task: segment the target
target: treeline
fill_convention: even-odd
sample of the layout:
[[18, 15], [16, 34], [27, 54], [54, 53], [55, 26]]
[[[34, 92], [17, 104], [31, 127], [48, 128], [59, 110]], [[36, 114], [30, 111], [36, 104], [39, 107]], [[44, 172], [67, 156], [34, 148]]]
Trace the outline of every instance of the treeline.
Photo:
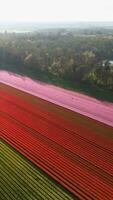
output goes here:
[[10, 66], [21, 71], [22, 69], [32, 71], [32, 73], [36, 73], [45, 74], [57, 77], [74, 82], [81, 83], [85, 83], [93, 85], [97, 85], [108, 88], [113, 91], [113, 65], [111, 61], [113, 61], [113, 31], [106, 29], [100, 29], [73, 30], [61, 29], [57, 30], [53, 30], [45, 30], [32, 33], [9, 33], [5, 32], [0, 34], [0, 66], [5, 69], [5, 66], [9, 65]]

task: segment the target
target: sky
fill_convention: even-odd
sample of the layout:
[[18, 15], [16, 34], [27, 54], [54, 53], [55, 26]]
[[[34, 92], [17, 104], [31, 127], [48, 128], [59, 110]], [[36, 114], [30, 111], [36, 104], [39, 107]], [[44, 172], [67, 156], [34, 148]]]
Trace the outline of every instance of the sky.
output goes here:
[[113, 21], [113, 0], [0, 0], [0, 21], [7, 22], [33, 22], [31, 21], [38, 22], [51, 22], [58, 21], [56, 22], [79, 21]]

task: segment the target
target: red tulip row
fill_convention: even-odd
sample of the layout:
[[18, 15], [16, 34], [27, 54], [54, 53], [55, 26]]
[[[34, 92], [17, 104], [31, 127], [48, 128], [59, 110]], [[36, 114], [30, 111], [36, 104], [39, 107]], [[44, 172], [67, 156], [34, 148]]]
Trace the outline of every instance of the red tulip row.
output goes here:
[[[113, 192], [112, 188], [113, 182], [112, 178], [113, 172], [113, 158], [111, 153], [112, 151], [112, 145], [111, 149], [105, 148], [102, 144], [97, 146], [95, 141], [92, 142], [86, 138], [82, 137], [82, 135], [87, 133], [78, 133], [77, 130], [72, 131], [70, 127], [60, 124], [62, 122], [57, 118], [51, 118], [48, 112], [48, 117], [40, 110], [31, 109], [30, 105], [28, 106], [23, 100], [23, 104], [20, 104], [20, 100], [12, 104], [10, 98], [9, 101], [6, 97], [6, 100], [1, 98], [0, 101], [0, 130], [1, 138], [6, 140], [8, 142], [21, 153], [41, 168], [52, 177], [59, 182], [71, 192], [82, 199], [113, 199]], [[13, 102], [14, 100], [12, 96]]]
[[[56, 143], [64, 148], [69, 151], [72, 155], [73, 157], [73, 154], [77, 155], [83, 159], [87, 161], [87, 157], [89, 163], [94, 165], [108, 174], [113, 175], [113, 157], [111, 153], [111, 152], [106, 151], [99, 146], [95, 146], [88, 141], [83, 138], [77, 137], [79, 136], [75, 134], [73, 135], [68, 129], [68, 131], [63, 129], [56, 126], [51, 122], [46, 121], [46, 118], [42, 119], [38, 117], [32, 113], [30, 113], [25, 110], [21, 109], [15, 105], [14, 105], [9, 102], [2, 100], [0, 100], [0, 103], [1, 111], [4, 112], [15, 119], [22, 124], [25, 125], [35, 131], [35, 137], [39, 137], [41, 135], [47, 138], [53, 142]], [[108, 163], [112, 163], [109, 166]], [[99, 155], [99, 157], [96, 156]]]
[[[42, 108], [40, 105], [32, 104], [27, 103], [26, 101], [13, 95], [9, 94], [5, 92], [0, 92], [0, 100], [3, 100], [10, 103], [10, 106], [12, 103], [14, 107], [14, 104], [16, 107], [23, 110], [27, 112], [31, 115], [33, 114], [33, 115], [37, 117], [47, 121], [50, 122], [56, 126], [68, 131], [71, 131], [71, 134], [78, 136], [80, 139], [80, 137], [85, 140], [89, 140], [87, 141], [94, 144], [92, 145], [98, 146], [99, 144], [99, 148], [103, 148], [108, 151], [113, 152], [113, 141], [110, 140], [106, 138], [99, 136], [98, 133], [96, 133], [88, 129], [88, 128], [84, 130], [84, 127], [80, 126], [78, 126], [78, 124], [75, 125], [67, 120], [66, 120], [60, 116], [57, 115], [51, 112], [47, 111], [47, 109]], [[45, 105], [47, 101], [45, 100], [43, 100], [45, 103]]]

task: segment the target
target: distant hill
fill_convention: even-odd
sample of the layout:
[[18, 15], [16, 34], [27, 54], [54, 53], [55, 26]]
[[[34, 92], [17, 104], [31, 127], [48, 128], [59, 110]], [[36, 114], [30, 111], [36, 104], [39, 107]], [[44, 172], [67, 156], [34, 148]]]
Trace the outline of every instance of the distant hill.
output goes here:
[[0, 25], [0, 32], [6, 32], [4, 31], [11, 32], [30, 32], [37, 31], [41, 29], [47, 29], [64, 28], [79, 28], [83, 29], [90, 28], [99, 28], [97, 27], [108, 28], [113, 29], [113, 21], [109, 22], [53, 22], [55, 23], [51, 22], [45, 22], [41, 23], [37, 22], [26, 22], [18, 23], [20, 22], [16, 23], [5, 23], [1, 22]]

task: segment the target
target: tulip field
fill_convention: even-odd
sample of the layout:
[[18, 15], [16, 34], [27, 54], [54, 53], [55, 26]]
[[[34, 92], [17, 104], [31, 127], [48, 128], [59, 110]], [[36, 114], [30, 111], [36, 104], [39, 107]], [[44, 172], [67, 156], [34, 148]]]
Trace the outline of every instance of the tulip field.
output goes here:
[[[104, 200], [113, 200], [113, 127], [107, 125], [74, 112], [62, 107], [36, 97], [4, 84], [0, 84], [0, 120], [1, 154], [1, 165], [0, 163], [2, 181], [1, 192], [1, 199], [29, 199], [33, 200], [44, 199], [61, 199], [65, 200], [69, 199]], [[18, 194], [17, 198], [14, 197]]]
[[74, 198], [66, 192], [63, 188], [59, 187], [58, 183], [56, 183], [41, 170], [24, 158], [19, 154], [10, 146], [2, 141], [0, 142], [1, 148], [1, 163], [0, 167], [1, 175], [1, 193], [0, 198], [1, 200], [8, 199], [14, 199], [12, 200], [19, 199], [21, 200], [26, 199], [33, 199], [31, 200], [38, 199], [40, 200], [45, 199], [52, 199], [50, 200], [56, 199], [60, 200], [64, 199], [69, 200], [73, 200]]

